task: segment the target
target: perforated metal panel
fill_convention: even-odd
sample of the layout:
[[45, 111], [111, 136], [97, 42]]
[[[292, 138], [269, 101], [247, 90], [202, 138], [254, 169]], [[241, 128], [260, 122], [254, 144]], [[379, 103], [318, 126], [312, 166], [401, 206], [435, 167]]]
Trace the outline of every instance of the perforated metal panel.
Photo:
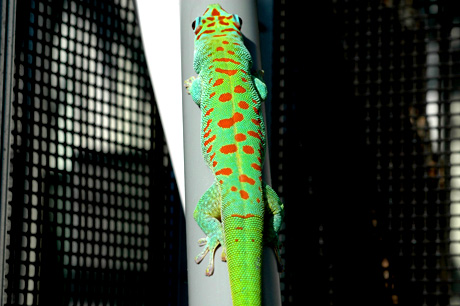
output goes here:
[[18, 1], [12, 135], [8, 244], [7, 248], [6, 305], [150, 305], [162, 298], [170, 304], [186, 303], [186, 295], [177, 296], [186, 280], [184, 253], [180, 252], [183, 217], [148, 73], [133, 1], [45, 1]]

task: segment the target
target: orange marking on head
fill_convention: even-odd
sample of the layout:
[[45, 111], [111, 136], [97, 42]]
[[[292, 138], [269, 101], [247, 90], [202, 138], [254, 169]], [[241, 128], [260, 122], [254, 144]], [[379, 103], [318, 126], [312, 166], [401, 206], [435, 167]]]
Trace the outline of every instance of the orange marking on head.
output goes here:
[[258, 198], [256, 200], [259, 204], [261, 200]]
[[245, 200], [249, 198], [249, 194], [245, 191], [244, 190], [240, 190], [240, 195], [242, 199], [246, 199]]
[[228, 62], [238, 65], [242, 64], [241, 63], [232, 59], [228, 58], [217, 58], [212, 61], [214, 62]]
[[216, 167], [217, 163], [217, 161], [213, 161], [213, 167]]
[[205, 116], [208, 116], [213, 110], [214, 112], [214, 108], [210, 108], [205, 114]]
[[211, 162], [212, 161], [216, 155], [215, 151], [210, 157]]
[[233, 172], [234, 171], [230, 168], [223, 168], [221, 169], [214, 174], [217, 175], [224, 175], [228, 176], [232, 174]]
[[231, 51], [227, 51], [230, 55], [234, 55], [235, 53], [236, 52], [229, 50]]
[[253, 147], [249, 146], [250, 145], [247, 145], [243, 146], [243, 151], [248, 154], [253, 154], [254, 152], [254, 151]]
[[223, 184], [223, 180], [219, 180], [219, 183], [222, 184]]
[[223, 154], [228, 154], [233, 153], [237, 151], [237, 146], [235, 144], [231, 144], [229, 145], [225, 145], [220, 148], [220, 152], [225, 153]]
[[239, 46], [240, 44], [235, 42], [235, 43], [232, 44], [237, 45]]
[[[221, 21], [220, 19], [219, 24], [227, 26], [228, 25], [230, 24], [222, 20]], [[223, 29], [222, 32], [224, 31]]]
[[260, 165], [256, 164], [257, 163], [252, 163], [251, 166], [253, 168], [256, 170], [259, 170], [260, 172], [261, 168]]
[[246, 136], [244, 134], [240, 133], [239, 133], [234, 136], [234, 137], [237, 142], [240, 142], [246, 140]]
[[195, 34], [195, 35], [199, 33], [201, 31], [202, 27], [201, 25], [197, 27], [194, 32]]
[[206, 30], [204, 31], [197, 36], [197, 40], [199, 40], [203, 34], [210, 34], [215, 32], [215, 30]]
[[215, 140], [216, 139], [216, 135], [213, 135], [213, 136], [205, 141], [204, 144], [206, 146], [211, 142]]
[[215, 37], [225, 37], [228, 35], [226, 34], [221, 34], [217, 35], [218, 34], [212, 36]]
[[231, 76], [235, 75], [238, 71], [239, 70], [229, 69], [231, 70], [226, 69], [216, 68], [215, 71], [219, 73], [223, 73], [228, 75]]
[[210, 94], [209, 98], [211, 98], [217, 93], [214, 92]]
[[212, 82], [213, 78], [210, 78], [208, 83], [210, 84]]
[[260, 125], [260, 120], [256, 119], [251, 119], [252, 122], [257, 125]]
[[246, 89], [240, 85], [236, 85], [238, 86], [235, 86], [234, 91], [236, 93], [242, 93], [246, 92]]
[[237, 112], [230, 118], [226, 119], [222, 119], [218, 122], [218, 126], [222, 127], [223, 128], [228, 128], [232, 127], [235, 123], [242, 121], [244, 118], [242, 114]]
[[237, 187], [233, 186], [231, 188], [232, 191], [237, 191]]
[[247, 79], [246, 78], [242, 78], [243, 83], [244, 82], [247, 82]]
[[248, 109], [249, 107], [249, 105], [244, 101], [240, 101], [238, 104], [239, 107], [243, 109]]
[[239, 70], [243, 73], [246, 74], [248, 73], [244, 70]]
[[248, 134], [249, 135], [256, 138], [261, 139], [261, 138], [258, 133], [255, 132], [251, 130], [247, 132]]
[[[222, 32], [240, 32], [232, 28], [228, 28], [221, 31]], [[220, 24], [223, 24], [221, 21]], [[227, 24], [229, 23], [225, 24], [225, 25], [229, 25]]]
[[237, 227], [234, 229], [239, 230], [243, 230], [243, 227]]
[[214, 8], [211, 14], [213, 16], [220, 16], [220, 12], [215, 8]]
[[217, 47], [216, 51], [224, 51], [224, 48], [220, 46], [218, 47]]
[[[211, 27], [215, 25], [217, 23], [214, 22], [209, 24], [208, 23], [207, 27]], [[205, 22], [205, 20], [202, 21]]]
[[206, 19], [212, 21], [216, 19], [213, 17], [207, 17]]
[[250, 185], [254, 185], [255, 184], [255, 180], [251, 178], [244, 174], [243, 174], [239, 176], [239, 180], [240, 182], [249, 183]]
[[207, 153], [210, 153], [212, 151], [212, 147], [213, 147], [211, 144], [207, 150]]
[[213, 87], [221, 85], [224, 81], [224, 79], [217, 79], [213, 85]]
[[221, 43], [225, 44], [229, 44], [229, 42], [228, 41], [224, 41]]
[[232, 98], [232, 94], [228, 93], [224, 93], [219, 96], [219, 101], [224, 102], [230, 101]]
[[259, 115], [259, 111], [258, 108], [254, 107], [253, 108], [254, 112], [258, 115]]
[[238, 239], [235, 239], [235, 242], [238, 242]]

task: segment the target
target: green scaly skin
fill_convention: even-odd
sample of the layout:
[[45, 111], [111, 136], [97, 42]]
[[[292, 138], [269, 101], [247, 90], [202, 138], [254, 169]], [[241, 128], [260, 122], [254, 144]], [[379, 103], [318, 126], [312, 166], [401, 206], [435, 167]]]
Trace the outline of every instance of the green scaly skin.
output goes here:
[[267, 97], [267, 88], [260, 78], [251, 74], [252, 60], [250, 54], [244, 45], [241, 30], [241, 19], [236, 15], [225, 12], [218, 4], [209, 6], [202, 17], [198, 17], [192, 25], [195, 35], [194, 68], [198, 75], [197, 79], [193, 77], [186, 81], [186, 86], [194, 101], [201, 109], [201, 145], [204, 158], [216, 178], [215, 182], [200, 199], [194, 212], [195, 219], [207, 237], [198, 241], [205, 248], [195, 259], [197, 263], [201, 262], [208, 252], [211, 252], [206, 272], [208, 276], [212, 275], [214, 268], [214, 254], [219, 245], [223, 245], [222, 260], [228, 262], [228, 267], [233, 305], [261, 305], [261, 281], [262, 249], [264, 244], [270, 244], [278, 255], [278, 233], [280, 229], [283, 215], [283, 205], [273, 189], [262, 181], [262, 170], [265, 147], [265, 132], [260, 103]]

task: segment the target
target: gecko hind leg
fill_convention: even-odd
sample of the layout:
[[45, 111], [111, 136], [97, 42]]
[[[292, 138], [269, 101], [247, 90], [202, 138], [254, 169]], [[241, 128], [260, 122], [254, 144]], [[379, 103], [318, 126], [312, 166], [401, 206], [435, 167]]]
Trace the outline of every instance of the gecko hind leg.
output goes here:
[[273, 248], [278, 264], [279, 271], [283, 270], [281, 259], [279, 252], [280, 248], [279, 238], [278, 234], [281, 228], [282, 223], [284, 216], [284, 206], [276, 193], [272, 188], [272, 187], [264, 183], [264, 190], [265, 202], [268, 209], [266, 209], [266, 219], [265, 226], [264, 243], [269, 246]]
[[221, 194], [219, 185], [215, 183], [203, 194], [196, 207], [194, 213], [194, 218], [207, 237], [198, 240], [198, 244], [205, 249], [195, 257], [195, 261], [198, 265], [210, 251], [210, 256], [208, 265], [206, 269], [206, 275], [211, 276], [214, 271], [214, 260], [215, 252], [219, 245], [223, 245], [224, 249], [222, 252], [222, 260], [225, 261], [225, 250], [223, 230], [221, 222]]

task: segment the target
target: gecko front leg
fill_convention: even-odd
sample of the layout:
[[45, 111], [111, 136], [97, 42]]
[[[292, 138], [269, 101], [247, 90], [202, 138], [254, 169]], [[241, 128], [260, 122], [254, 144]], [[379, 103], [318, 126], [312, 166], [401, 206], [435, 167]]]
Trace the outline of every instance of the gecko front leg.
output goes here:
[[201, 103], [201, 94], [202, 90], [201, 85], [201, 81], [200, 77], [195, 77], [193, 76], [183, 82], [187, 91], [192, 97], [192, 99], [199, 107]]

